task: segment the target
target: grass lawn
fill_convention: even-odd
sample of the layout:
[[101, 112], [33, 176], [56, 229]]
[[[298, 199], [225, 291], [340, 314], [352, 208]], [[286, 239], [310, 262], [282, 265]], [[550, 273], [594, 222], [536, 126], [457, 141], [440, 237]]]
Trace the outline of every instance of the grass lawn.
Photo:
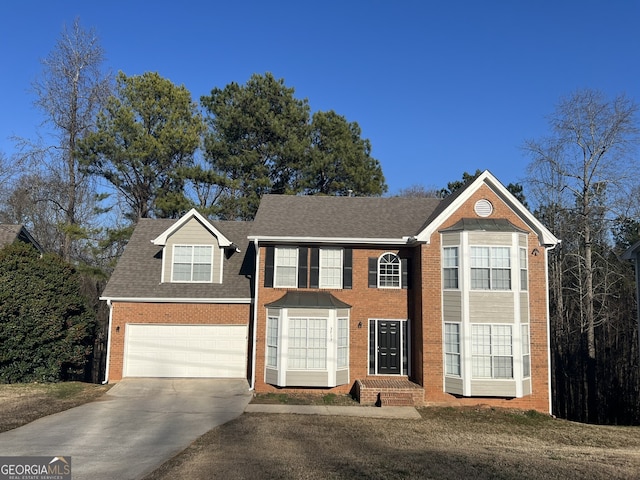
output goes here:
[[95, 400], [104, 394], [112, 386], [108, 385], [100, 385], [78, 382], [63, 382], [59, 383], [0, 384], [0, 432], [10, 430], [31, 422], [41, 417], [53, 414]]
[[640, 428], [584, 425], [555, 419], [537, 413], [481, 408], [422, 408], [420, 420], [394, 420], [332, 416], [260, 414], [246, 414], [205, 434], [188, 448], [151, 474], [145, 480], [160, 480], [180, 478], [201, 479], [217, 478], [226, 479], [449, 479], [627, 479], [640, 478]]
[[[421, 420], [409, 420], [330, 416], [266, 414], [253, 413], [244, 415], [207, 433], [148, 476], [146, 480], [188, 478], [193, 480], [217, 478], [224, 479], [496, 479], [640, 479], [640, 427], [593, 426], [558, 420], [538, 413], [485, 408], [432, 408], [420, 408]], [[54, 384], [0, 385], [0, 432], [14, 428], [39, 418], [97, 399], [107, 391], [109, 386], [71, 382]], [[262, 403], [355, 405], [349, 398], [330, 396], [314, 399], [267, 396], [253, 400]]]

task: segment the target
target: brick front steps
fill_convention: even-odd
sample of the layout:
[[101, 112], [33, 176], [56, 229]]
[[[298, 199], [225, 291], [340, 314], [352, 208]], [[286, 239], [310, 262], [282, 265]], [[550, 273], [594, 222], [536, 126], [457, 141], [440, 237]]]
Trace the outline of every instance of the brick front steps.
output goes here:
[[410, 381], [405, 377], [395, 378], [372, 378], [368, 378], [356, 380], [354, 387], [354, 395], [361, 405], [392, 406], [422, 406], [424, 403], [424, 389], [420, 386]]

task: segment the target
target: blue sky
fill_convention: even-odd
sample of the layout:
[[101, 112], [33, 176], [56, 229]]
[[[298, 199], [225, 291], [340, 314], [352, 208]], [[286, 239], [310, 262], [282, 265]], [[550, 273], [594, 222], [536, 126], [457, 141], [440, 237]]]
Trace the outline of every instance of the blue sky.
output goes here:
[[28, 89], [41, 70], [40, 61], [54, 46], [64, 26], [79, 17], [84, 28], [95, 28], [107, 56], [105, 67], [131, 75], [154, 71], [189, 90], [195, 100], [233, 81], [244, 84], [252, 74], [270, 72], [295, 89], [296, 98], [307, 98], [312, 110], [333, 110], [362, 126], [362, 136], [372, 141], [372, 155], [380, 161], [391, 193], [413, 185], [439, 188], [475, 169], [490, 169], [504, 184], [523, 181], [529, 160], [520, 149], [525, 139], [540, 138], [549, 132], [545, 116], [551, 114], [560, 98], [582, 88], [598, 89], [611, 97], [623, 93], [640, 104], [640, 0], [440, 1], [412, 0], [235, 1], [86, 1], [24, 0], [1, 3], [0, 10], [0, 151], [10, 157], [15, 150], [11, 135], [35, 139], [38, 131], [46, 132]]

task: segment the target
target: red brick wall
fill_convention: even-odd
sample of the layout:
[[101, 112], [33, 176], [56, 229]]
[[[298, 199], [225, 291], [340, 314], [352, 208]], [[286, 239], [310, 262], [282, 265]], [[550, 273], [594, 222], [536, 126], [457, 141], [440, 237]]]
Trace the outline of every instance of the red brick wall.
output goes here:
[[185, 304], [163, 303], [141, 303], [113, 302], [112, 307], [112, 324], [110, 334], [109, 381], [116, 381], [122, 379], [124, 352], [124, 346], [127, 324], [176, 324], [180, 325], [203, 324], [230, 324], [247, 325], [250, 319], [250, 305], [246, 304]]
[[[394, 319], [409, 319], [413, 322], [408, 289], [381, 289], [368, 287], [368, 257], [377, 257], [386, 252], [400, 253], [399, 249], [375, 249], [353, 248], [353, 289], [337, 290], [321, 289], [352, 306], [350, 320], [350, 384], [325, 390], [340, 393], [349, 392], [355, 380], [368, 375], [368, 322], [369, 318]], [[263, 278], [265, 255], [264, 246], [260, 253], [260, 268], [261, 276], [258, 280], [258, 302], [256, 306], [258, 316], [256, 366], [256, 384], [255, 388], [257, 392], [266, 392], [277, 391], [276, 387], [264, 383], [265, 369], [266, 309], [264, 305], [281, 298], [288, 290], [283, 288], [264, 288], [264, 278]], [[412, 250], [402, 250], [402, 257]], [[357, 327], [361, 322], [361, 328]]]

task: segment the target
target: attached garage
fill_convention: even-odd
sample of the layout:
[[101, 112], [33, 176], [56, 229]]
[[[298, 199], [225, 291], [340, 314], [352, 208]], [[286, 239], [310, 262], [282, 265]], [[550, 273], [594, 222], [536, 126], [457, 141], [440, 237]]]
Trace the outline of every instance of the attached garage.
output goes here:
[[248, 330], [246, 325], [177, 325], [155, 324], [127, 324], [125, 338], [123, 377], [167, 377], [246, 378], [247, 358], [247, 340]]

